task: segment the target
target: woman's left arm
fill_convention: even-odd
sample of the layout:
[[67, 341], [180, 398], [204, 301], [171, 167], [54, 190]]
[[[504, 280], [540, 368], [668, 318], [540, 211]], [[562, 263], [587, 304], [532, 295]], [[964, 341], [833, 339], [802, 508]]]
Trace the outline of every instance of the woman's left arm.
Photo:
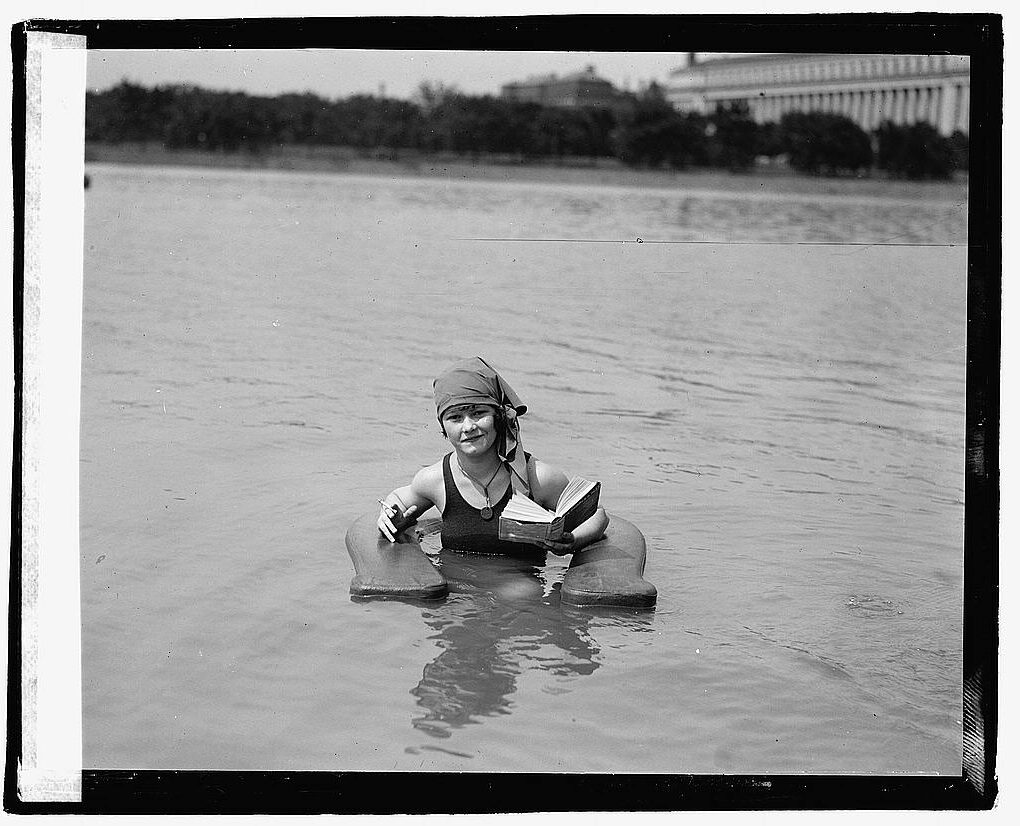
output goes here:
[[[557, 555], [571, 554], [602, 538], [609, 523], [608, 515], [600, 506], [590, 518], [576, 527], [573, 532], [567, 532], [558, 541], [544, 541], [541, 546]], [[538, 503], [550, 509], [554, 509], [559, 497], [569, 480], [562, 472], [543, 462], [535, 460], [532, 480], [532, 497]]]

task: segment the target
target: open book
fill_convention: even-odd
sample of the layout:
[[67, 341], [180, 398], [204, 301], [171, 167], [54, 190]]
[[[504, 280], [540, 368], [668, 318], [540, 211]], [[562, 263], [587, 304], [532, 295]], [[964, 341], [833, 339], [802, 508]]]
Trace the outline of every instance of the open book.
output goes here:
[[499, 536], [501, 540], [524, 542], [547, 539], [556, 540], [564, 533], [572, 530], [592, 516], [598, 507], [601, 483], [574, 476], [568, 483], [559, 497], [555, 511], [550, 511], [523, 495], [515, 491], [501, 514], [499, 521]]

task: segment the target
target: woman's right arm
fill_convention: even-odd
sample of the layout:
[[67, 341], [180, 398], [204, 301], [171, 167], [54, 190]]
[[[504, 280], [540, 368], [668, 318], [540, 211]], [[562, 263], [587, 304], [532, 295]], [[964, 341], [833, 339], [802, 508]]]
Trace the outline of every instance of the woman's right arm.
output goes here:
[[398, 533], [395, 529], [392, 520], [398, 513], [418, 517], [435, 504], [434, 477], [431, 466], [418, 472], [410, 484], [393, 490], [381, 500], [381, 506], [377, 526], [382, 534], [392, 543]]

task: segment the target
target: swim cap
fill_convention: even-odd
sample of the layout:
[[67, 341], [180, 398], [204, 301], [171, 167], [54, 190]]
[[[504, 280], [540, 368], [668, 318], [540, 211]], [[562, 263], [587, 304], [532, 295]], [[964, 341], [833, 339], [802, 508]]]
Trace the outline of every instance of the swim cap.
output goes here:
[[515, 489], [522, 486], [526, 494], [530, 493], [524, 452], [520, 440], [520, 427], [518, 417], [525, 414], [527, 409], [510, 385], [482, 357], [472, 357], [456, 364], [438, 376], [434, 382], [434, 393], [437, 415], [441, 423], [444, 412], [455, 406], [465, 404], [489, 404], [503, 412], [505, 426], [497, 444], [497, 454], [517, 478]]

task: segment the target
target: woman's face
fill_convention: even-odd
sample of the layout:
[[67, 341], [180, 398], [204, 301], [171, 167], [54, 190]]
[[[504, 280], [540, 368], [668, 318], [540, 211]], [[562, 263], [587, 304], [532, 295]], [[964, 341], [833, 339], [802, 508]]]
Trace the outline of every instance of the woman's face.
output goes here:
[[452, 407], [443, 414], [442, 423], [447, 436], [459, 454], [466, 456], [480, 456], [494, 448], [497, 438], [496, 407], [483, 404], [469, 404]]

